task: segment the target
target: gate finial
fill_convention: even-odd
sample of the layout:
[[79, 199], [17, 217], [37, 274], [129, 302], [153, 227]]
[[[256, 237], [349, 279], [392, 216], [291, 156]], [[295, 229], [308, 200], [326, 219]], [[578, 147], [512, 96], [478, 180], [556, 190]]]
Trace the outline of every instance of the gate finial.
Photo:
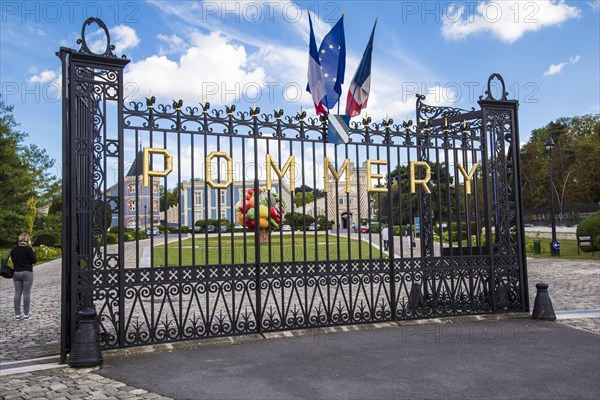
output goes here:
[[[487, 89], [484, 93], [488, 96], [483, 100], [500, 101], [508, 101], [507, 97], [508, 93], [505, 90], [505, 85], [504, 81], [502, 77], [499, 73], [494, 73], [488, 78]], [[498, 99], [493, 96], [491, 88], [491, 84], [494, 79], [496, 79], [500, 82], [501, 86], [501, 98]], [[480, 100], [484, 97], [480, 96]]]
[[[80, 53], [93, 55], [106, 57], [117, 58], [117, 56], [112, 51], [115, 50], [115, 46], [111, 44], [109, 31], [105, 23], [101, 19], [93, 17], [90, 17], [83, 23], [81, 33], [81, 37], [76, 43], [82, 45], [78, 51]], [[92, 23], [95, 23], [104, 31], [106, 39], [106, 46], [103, 52], [99, 53], [95, 53], [90, 49], [86, 40], [86, 30], [89, 25], [92, 25]], [[121, 58], [127, 58], [124, 54]]]

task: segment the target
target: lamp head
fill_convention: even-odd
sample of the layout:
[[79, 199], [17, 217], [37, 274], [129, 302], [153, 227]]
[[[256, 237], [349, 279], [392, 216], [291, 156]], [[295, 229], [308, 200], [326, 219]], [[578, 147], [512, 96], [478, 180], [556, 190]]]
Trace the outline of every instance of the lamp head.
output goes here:
[[544, 145], [547, 151], [550, 152], [551, 152], [555, 144], [552, 138], [550, 137], [548, 137], [545, 141]]

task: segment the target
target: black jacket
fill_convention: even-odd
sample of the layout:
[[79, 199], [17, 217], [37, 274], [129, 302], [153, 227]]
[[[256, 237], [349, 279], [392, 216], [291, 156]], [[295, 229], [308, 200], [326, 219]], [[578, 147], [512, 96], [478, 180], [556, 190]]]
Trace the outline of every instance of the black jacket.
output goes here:
[[33, 250], [30, 246], [13, 246], [11, 256], [13, 263], [15, 272], [19, 272], [26, 271], [33, 272], [33, 264], [37, 262], [35, 254]]

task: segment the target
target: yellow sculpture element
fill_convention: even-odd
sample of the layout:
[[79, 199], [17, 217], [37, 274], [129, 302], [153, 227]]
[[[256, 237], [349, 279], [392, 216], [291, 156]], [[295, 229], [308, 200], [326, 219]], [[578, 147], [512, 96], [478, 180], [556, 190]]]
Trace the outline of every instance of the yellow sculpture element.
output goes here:
[[383, 160], [367, 160], [366, 163], [367, 185], [367, 192], [379, 192], [383, 193], [387, 192], [387, 187], [373, 187], [372, 179], [379, 179], [384, 178], [384, 174], [373, 174], [371, 170], [371, 165], [375, 164], [376, 165], [387, 165], [387, 161]]
[[[158, 148], [143, 148], [143, 172], [142, 170], [143, 177], [143, 186], [147, 187], [149, 183], [149, 176], [160, 177], [166, 177], [172, 170], [172, 161], [173, 157], [171, 155], [166, 149]], [[149, 169], [149, 159], [151, 154], [161, 154], [165, 157], [166, 165], [164, 171], [155, 171]]]
[[[206, 182], [211, 188], [218, 189], [227, 189], [233, 182], [233, 166], [232, 159], [227, 153], [223, 152], [218, 152], [214, 151], [207, 155], [206, 160], [205, 174], [206, 178]], [[212, 158], [224, 158], [227, 163], [227, 181], [223, 183], [217, 183], [212, 180]]]
[[463, 166], [459, 163], [456, 165], [463, 176], [465, 180], [465, 190], [467, 195], [471, 194], [472, 191], [471, 186], [471, 182], [474, 175], [478, 167], [478, 163], [474, 163], [470, 170], [469, 174], [467, 174]]
[[[233, 184], [233, 164], [231, 156], [225, 152], [220, 152], [213, 151], [206, 158], [206, 183], [213, 189], [226, 189]], [[166, 149], [156, 148], [144, 148], [143, 155], [143, 185], [148, 186], [149, 177], [166, 177], [172, 170], [173, 157]], [[266, 154], [266, 190], [270, 191], [272, 187], [272, 169], [281, 181], [289, 169], [290, 179], [290, 191], [295, 191], [295, 158], [292, 154], [284, 165], [283, 169], [280, 169], [271, 155]], [[431, 166], [425, 161], [410, 161], [409, 167], [410, 193], [416, 193], [416, 185], [421, 185], [426, 194], [431, 192], [427, 184], [431, 179]], [[329, 175], [330, 171], [337, 183], [345, 172], [345, 187], [346, 193], [351, 193], [350, 172], [350, 159], [345, 159], [337, 172], [328, 157], [324, 157], [324, 191], [329, 192]], [[372, 165], [388, 165], [386, 160], [366, 160], [366, 166], [367, 192], [387, 192], [387, 187], [373, 187], [373, 179], [384, 179], [386, 175], [372, 173]], [[212, 181], [212, 162], [213, 158], [224, 158], [227, 163], [226, 169], [227, 181], [219, 183]], [[460, 163], [456, 165], [464, 178], [466, 194], [472, 194], [472, 181], [479, 165], [475, 162], [468, 173]], [[149, 169], [150, 154], [161, 154], [165, 157], [166, 166], [163, 171], [155, 171]], [[416, 179], [416, 167], [425, 168], [425, 179]]]
[[280, 180], [282, 180], [286, 172], [290, 169], [290, 191], [294, 192], [295, 188], [295, 158], [292, 154], [289, 158], [281, 171], [270, 154], [266, 154], [266, 190], [271, 191], [272, 187], [271, 170], [271, 166]]
[[[421, 184], [425, 193], [431, 193], [427, 185], [431, 178], [431, 168], [427, 162], [421, 161], [411, 161], [409, 164], [410, 188], [411, 193], [416, 193], [416, 187], [415, 189], [416, 184]], [[415, 167], [424, 167], [426, 172], [425, 179], [415, 179]]]
[[348, 159], [345, 160], [342, 165], [339, 172], [337, 172], [327, 157], [324, 157], [324, 191], [328, 193], [329, 187], [329, 179], [328, 172], [331, 172], [336, 182], [340, 182], [339, 181], [344, 170], [346, 173], [346, 193], [350, 193], [351, 189], [350, 187], [349, 172], [350, 160]]

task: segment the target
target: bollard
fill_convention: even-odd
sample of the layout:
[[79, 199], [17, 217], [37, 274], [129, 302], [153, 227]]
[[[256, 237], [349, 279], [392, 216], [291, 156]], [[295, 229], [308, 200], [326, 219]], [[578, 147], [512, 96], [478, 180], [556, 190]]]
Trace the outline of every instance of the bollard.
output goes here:
[[90, 367], [102, 364], [103, 360], [98, 337], [98, 332], [96, 318], [96, 310], [92, 307], [86, 307], [78, 311], [79, 320], [78, 327], [72, 344], [68, 362], [69, 366], [74, 367]]
[[413, 282], [411, 288], [409, 298], [409, 307], [411, 310], [414, 317], [418, 308], [424, 308], [424, 303], [423, 296], [421, 292], [421, 283]]
[[542, 320], [555, 321], [556, 317], [555, 313], [553, 309], [552, 303], [547, 290], [549, 285], [545, 283], [541, 282], [536, 284], [537, 293], [535, 298], [533, 311], [532, 314], [532, 319], [538, 320]]
[[497, 304], [499, 309], [503, 309], [506, 310], [510, 305], [509, 291], [508, 282], [506, 282], [502, 280], [500, 280], [499, 285], [497, 289]]

